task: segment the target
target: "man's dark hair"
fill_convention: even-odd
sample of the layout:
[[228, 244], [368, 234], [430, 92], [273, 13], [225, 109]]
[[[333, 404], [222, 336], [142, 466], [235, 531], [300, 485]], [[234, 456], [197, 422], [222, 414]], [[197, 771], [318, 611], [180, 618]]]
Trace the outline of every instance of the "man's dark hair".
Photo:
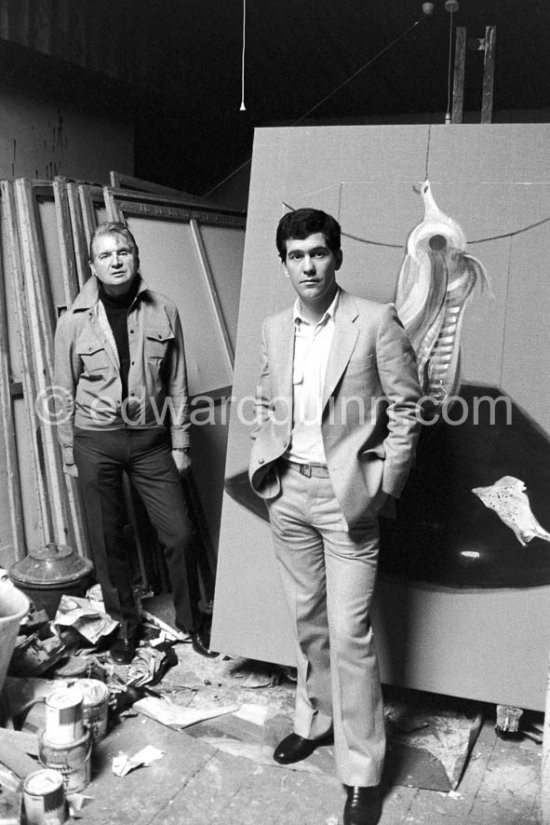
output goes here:
[[324, 235], [326, 244], [333, 254], [338, 254], [341, 247], [341, 229], [337, 220], [323, 211], [311, 208], [301, 208], [284, 215], [279, 222], [276, 234], [276, 243], [280, 258], [284, 262], [286, 258], [286, 241], [292, 239], [304, 239], [313, 234], [320, 233]]

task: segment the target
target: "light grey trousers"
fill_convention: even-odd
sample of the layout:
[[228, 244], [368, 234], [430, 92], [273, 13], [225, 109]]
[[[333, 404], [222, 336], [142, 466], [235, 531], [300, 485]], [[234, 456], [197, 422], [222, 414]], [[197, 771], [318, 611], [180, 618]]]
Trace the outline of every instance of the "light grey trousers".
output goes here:
[[281, 472], [282, 494], [268, 504], [275, 551], [295, 633], [297, 672], [297, 686], [294, 730], [300, 737], [318, 739], [334, 727], [336, 769], [340, 782], [350, 786], [372, 786], [380, 783], [385, 751], [383, 707], [378, 664], [369, 612], [376, 578], [379, 543], [378, 519], [367, 512], [364, 522], [350, 534], [328, 478], [306, 477], [293, 468], [283, 468]]

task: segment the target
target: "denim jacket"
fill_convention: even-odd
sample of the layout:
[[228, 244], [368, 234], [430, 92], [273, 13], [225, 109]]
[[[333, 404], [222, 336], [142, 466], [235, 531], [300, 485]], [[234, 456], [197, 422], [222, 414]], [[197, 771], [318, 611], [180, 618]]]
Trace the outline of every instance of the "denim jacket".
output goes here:
[[123, 402], [119, 359], [113, 334], [103, 305], [98, 296], [98, 281], [93, 275], [86, 283], [72, 305], [59, 319], [55, 339], [54, 395], [56, 400], [56, 421], [65, 464], [73, 464], [73, 427], [89, 430], [144, 429], [166, 426], [170, 428], [172, 447], [188, 447], [190, 420], [184, 342], [179, 314], [174, 304], [162, 295], [148, 288], [143, 279], [128, 313], [130, 364], [128, 379], [128, 396]]

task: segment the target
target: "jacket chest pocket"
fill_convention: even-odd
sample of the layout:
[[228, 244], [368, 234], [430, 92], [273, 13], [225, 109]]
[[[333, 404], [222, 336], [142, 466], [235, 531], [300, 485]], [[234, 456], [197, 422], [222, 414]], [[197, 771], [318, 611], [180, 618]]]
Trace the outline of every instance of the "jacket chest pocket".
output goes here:
[[99, 342], [87, 340], [77, 341], [76, 351], [84, 366], [84, 371], [89, 374], [103, 374], [110, 368], [110, 362], [106, 350]]
[[145, 355], [147, 359], [159, 365], [164, 362], [171, 348], [174, 338], [174, 334], [170, 328], [151, 328], [145, 330]]

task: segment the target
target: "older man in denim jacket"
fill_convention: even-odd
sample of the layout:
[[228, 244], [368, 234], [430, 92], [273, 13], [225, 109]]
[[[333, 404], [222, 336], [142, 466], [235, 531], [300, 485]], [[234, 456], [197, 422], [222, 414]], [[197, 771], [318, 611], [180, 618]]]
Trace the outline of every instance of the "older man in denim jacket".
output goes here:
[[211, 655], [198, 604], [199, 590], [195, 548], [181, 480], [190, 468], [189, 405], [183, 333], [176, 305], [148, 287], [139, 272], [139, 251], [133, 235], [124, 224], [113, 222], [99, 225], [90, 243], [90, 265], [92, 274], [70, 308], [60, 318], [56, 334], [55, 361], [55, 382], [63, 403], [59, 434], [66, 473], [78, 477], [85, 507], [97, 580], [101, 583], [106, 611], [119, 623], [119, 633], [110, 650], [113, 661], [126, 664], [133, 659], [139, 616], [133, 593], [124, 534], [122, 478], [126, 470], [145, 505], [165, 555], [172, 588], [177, 627], [190, 634], [194, 649], [204, 655]]

